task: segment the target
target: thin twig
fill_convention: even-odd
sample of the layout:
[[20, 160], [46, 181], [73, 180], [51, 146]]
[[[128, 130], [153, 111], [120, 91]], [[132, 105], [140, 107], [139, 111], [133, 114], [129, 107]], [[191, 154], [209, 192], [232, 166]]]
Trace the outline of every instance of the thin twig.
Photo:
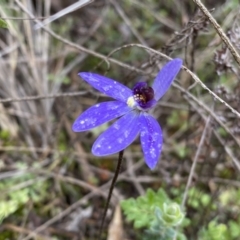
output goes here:
[[17, 98], [12, 98], [0, 99], [0, 103], [18, 102], [27, 101], [41, 100], [48, 99], [63, 97], [70, 97], [84, 95], [88, 93], [88, 91], [79, 91], [77, 92], [63, 93], [48, 95], [44, 95], [32, 96]]
[[113, 5], [121, 18], [122, 18], [125, 23], [129, 28], [132, 33], [136, 38], [142, 45], [146, 45], [147, 47], [147, 44], [145, 40], [143, 39], [139, 33], [136, 28], [134, 28], [132, 23], [131, 22], [131, 21], [127, 16], [119, 4], [118, 1], [112, 0], [109, 1], [113, 4]]
[[134, 185], [137, 190], [139, 194], [139, 195], [143, 195], [145, 194], [145, 190], [144, 189], [138, 180], [135, 172], [133, 168], [132, 169], [133, 164], [133, 160], [131, 152], [129, 150], [129, 154], [127, 156], [125, 155], [127, 167], [129, 175], [129, 176], [132, 180], [133, 185]]
[[[185, 189], [183, 196], [183, 198], [181, 204], [182, 209], [184, 208], [186, 201], [188, 192], [192, 181], [193, 175], [195, 171], [195, 169], [199, 155], [200, 155], [202, 148], [207, 132], [210, 123], [211, 117], [212, 116], [209, 116], [205, 125], [205, 127], [201, 137], [199, 145], [194, 158], [191, 168], [187, 183]], [[173, 240], [176, 240], [177, 237], [178, 227], [174, 235]]]
[[166, 27], [167, 27], [175, 31], [179, 30], [179, 26], [178, 26], [176, 21], [172, 21], [171, 19], [167, 18], [167, 16], [163, 16], [150, 5], [149, 2], [144, 3], [144, 1], [132, 0], [130, 0], [130, 3], [134, 4], [136, 7], [142, 9], [142, 11], [147, 12], [149, 12], [151, 16], [155, 18], [158, 22]]
[[[10, 230], [15, 232], [27, 234], [33, 234], [33, 232], [32, 231], [25, 228], [24, 228], [17, 226], [16, 226], [12, 224], [6, 223], [7, 224], [2, 224], [2, 229]], [[52, 238], [53, 237], [49, 237], [38, 234], [34, 234], [34, 236], [38, 239], [47, 240], [51, 240]]]
[[31, 18], [17, 17], [0, 17], [0, 19], [7, 20], [41, 20], [47, 18], [45, 17], [37, 17]]
[[209, 116], [205, 125], [204, 131], [203, 131], [198, 148], [195, 155], [188, 179], [186, 187], [184, 192], [182, 201], [181, 206], [183, 208], [186, 202], [188, 191], [190, 187], [195, 169], [197, 162], [203, 146], [204, 141], [206, 137], [208, 128], [210, 123], [211, 117], [212, 116]]
[[[231, 149], [227, 146], [222, 138], [219, 134], [214, 128], [213, 131], [213, 132], [216, 137], [221, 144], [227, 154], [231, 159], [234, 164], [237, 168], [240, 173], [240, 164], [237, 158], [238, 157], [235, 157]], [[200, 112], [198, 107], [191, 101], [186, 98], [191, 106], [193, 108], [194, 108], [197, 113], [206, 121], [207, 121], [207, 117], [206, 117]], [[218, 123], [229, 133], [230, 130], [225, 124], [223, 125], [222, 126], [220, 120]], [[230, 134], [239, 146], [238, 141], [238, 140], [232, 133]], [[212, 114], [211, 116], [211, 118], [212, 116], [215, 121], [216, 119]]]
[[238, 64], [240, 65], [240, 56], [237, 51], [233, 45], [230, 40], [224, 32], [221, 27], [213, 17], [206, 7], [205, 7], [201, 1], [202, 0], [193, 0], [193, 2], [195, 2], [203, 13], [208, 19], [212, 24], [222, 40], [227, 46], [229, 50]]

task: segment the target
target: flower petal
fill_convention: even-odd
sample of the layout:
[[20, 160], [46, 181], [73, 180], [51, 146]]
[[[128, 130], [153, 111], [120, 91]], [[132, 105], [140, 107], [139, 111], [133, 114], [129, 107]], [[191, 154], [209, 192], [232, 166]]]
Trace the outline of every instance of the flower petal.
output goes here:
[[153, 117], [146, 113], [142, 113], [139, 120], [141, 125], [140, 134], [141, 143], [146, 163], [150, 169], [153, 169], [156, 165], [159, 159], [161, 153], [162, 145], [163, 140], [162, 131], [159, 124]]
[[78, 74], [78, 75], [82, 77], [82, 79], [89, 83], [91, 85], [96, 89], [101, 92], [115, 99], [120, 101], [127, 102], [127, 99], [131, 96], [133, 95], [131, 90], [129, 88], [118, 82], [110, 79], [104, 76], [88, 72], [82, 72]]
[[154, 81], [152, 87], [154, 89], [155, 95], [155, 99], [158, 101], [165, 93], [171, 85], [172, 81], [173, 81], [180, 70], [182, 65], [182, 59], [180, 59], [176, 58], [168, 62], [160, 71]]
[[85, 131], [100, 125], [123, 115], [132, 110], [132, 108], [128, 107], [127, 104], [119, 101], [111, 101], [107, 102], [103, 102], [95, 105], [91, 107], [81, 114], [75, 121], [72, 127], [73, 132], [78, 132]]
[[133, 111], [131, 111], [122, 117], [111, 126], [111, 127], [101, 134], [95, 142], [92, 148], [92, 153], [97, 156], [103, 156], [113, 154], [118, 152], [124, 149], [132, 143], [135, 139], [139, 131], [139, 114]]

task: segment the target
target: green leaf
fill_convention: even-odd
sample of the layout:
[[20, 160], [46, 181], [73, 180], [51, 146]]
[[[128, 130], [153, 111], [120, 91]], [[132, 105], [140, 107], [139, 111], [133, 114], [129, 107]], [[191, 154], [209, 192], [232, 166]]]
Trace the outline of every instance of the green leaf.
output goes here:
[[231, 235], [232, 238], [236, 238], [240, 236], [240, 231], [239, 224], [233, 221], [229, 221], [229, 231]]
[[8, 28], [7, 22], [0, 18], [0, 28]]
[[[30, 181], [33, 183], [28, 186], [19, 188], [18, 190], [11, 190], [12, 187], [13, 189], [16, 185], [29, 180], [35, 180], [36, 176], [30, 172], [25, 174], [14, 178], [2, 180], [0, 184], [0, 191], [4, 191], [5, 193], [0, 195], [0, 223], [6, 218], [12, 214], [26, 204], [31, 200], [31, 202], [36, 203], [43, 200], [47, 196], [48, 192], [48, 185], [45, 179], [38, 179], [38, 181]], [[26, 163], [19, 162], [19, 163], [15, 165], [18, 169], [26, 169]], [[35, 163], [35, 168], [37, 168], [36, 165]]]
[[15, 201], [9, 200], [11, 201], [0, 201], [0, 223], [1, 223], [3, 219], [7, 217], [13, 213], [17, 210], [18, 206], [17, 202]]
[[227, 238], [227, 226], [224, 224], [219, 224], [214, 220], [213, 219], [208, 225], [207, 229], [202, 230], [200, 234], [200, 238], [198, 239], [205, 240], [226, 240]]
[[202, 199], [200, 199], [203, 206], [206, 207], [211, 203], [211, 197], [209, 195], [205, 194], [200, 198]]
[[126, 216], [128, 221], [133, 221], [134, 226], [135, 228], [150, 227], [152, 223], [155, 219], [156, 217], [154, 213], [156, 206], [163, 210], [163, 204], [171, 201], [169, 199], [165, 192], [161, 189], [157, 190], [159, 191], [157, 192], [152, 191], [154, 190], [148, 189], [146, 193], [146, 195], [138, 197], [137, 199], [130, 198], [130, 199], [122, 201], [121, 204], [123, 210]]

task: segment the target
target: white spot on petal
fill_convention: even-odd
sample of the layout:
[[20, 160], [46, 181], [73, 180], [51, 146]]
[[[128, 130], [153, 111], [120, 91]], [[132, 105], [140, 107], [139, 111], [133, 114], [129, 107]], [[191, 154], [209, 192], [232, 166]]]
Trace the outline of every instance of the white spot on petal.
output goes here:
[[107, 85], [103, 87], [104, 92], [105, 91], [109, 91], [112, 87], [110, 84], [109, 86]]
[[124, 136], [127, 138], [129, 135], [129, 131], [126, 130], [124, 133]]
[[123, 141], [123, 139], [122, 138], [118, 138], [117, 141], [118, 143], [122, 143]]
[[146, 131], [144, 129], [141, 133], [141, 135], [142, 137], [146, 135]]
[[150, 149], [150, 154], [152, 158], [155, 158], [156, 156], [155, 149], [153, 148]]
[[158, 133], [154, 133], [152, 136], [152, 141], [156, 141], [159, 135]]
[[91, 117], [87, 119], [86, 120], [87, 124], [90, 125], [95, 125], [95, 124], [97, 120], [96, 118], [91, 118]]
[[90, 81], [93, 82], [98, 82], [98, 79], [95, 79], [91, 74]]
[[118, 105], [112, 105], [107, 108], [109, 110], [114, 110], [118, 108]]

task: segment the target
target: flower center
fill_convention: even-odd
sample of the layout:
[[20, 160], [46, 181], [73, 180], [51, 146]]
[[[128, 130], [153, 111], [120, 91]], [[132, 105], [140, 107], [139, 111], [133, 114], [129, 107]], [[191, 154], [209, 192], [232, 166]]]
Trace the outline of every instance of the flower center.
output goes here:
[[133, 89], [133, 97], [134, 99], [140, 106], [144, 108], [147, 107], [148, 104], [147, 103], [154, 99], [154, 90], [149, 86], [148, 86], [146, 82], [140, 82], [136, 84]]
[[132, 96], [128, 98], [127, 103], [129, 107], [135, 108], [135, 107], [139, 109], [140, 110], [146, 111], [151, 108], [156, 104], [156, 100], [154, 98], [154, 92], [153, 88], [148, 86], [146, 82], [138, 82], [133, 88], [132, 93], [133, 91], [133, 95]]

